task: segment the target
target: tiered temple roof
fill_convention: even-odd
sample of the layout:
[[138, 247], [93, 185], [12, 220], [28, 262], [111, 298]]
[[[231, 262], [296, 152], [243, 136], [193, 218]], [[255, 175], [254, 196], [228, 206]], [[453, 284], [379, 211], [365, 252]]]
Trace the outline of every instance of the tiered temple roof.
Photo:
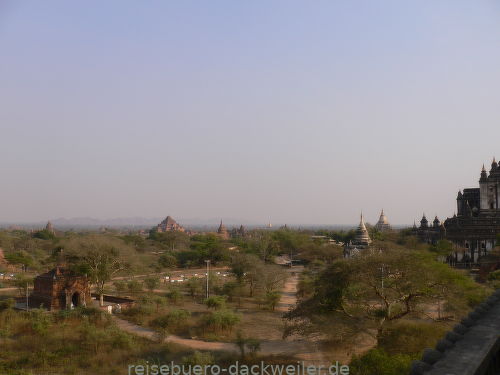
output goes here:
[[356, 231], [355, 240], [354, 238], [353, 244], [358, 245], [368, 246], [372, 241], [370, 237], [364, 221], [363, 214], [361, 214], [360, 222]]
[[222, 237], [227, 239], [229, 237], [229, 233], [227, 229], [224, 225], [222, 221], [221, 219], [219, 227], [217, 231], [218, 234]]
[[184, 232], [185, 230], [182, 226], [177, 223], [171, 216], [167, 216], [157, 227], [157, 231], [160, 232], [177, 231]]

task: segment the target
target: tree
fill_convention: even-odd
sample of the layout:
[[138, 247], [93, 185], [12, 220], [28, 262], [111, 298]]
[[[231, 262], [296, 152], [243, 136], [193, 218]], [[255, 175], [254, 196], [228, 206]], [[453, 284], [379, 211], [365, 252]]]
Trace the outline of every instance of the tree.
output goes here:
[[280, 287], [284, 281], [288, 276], [288, 274], [282, 267], [274, 265], [265, 265], [267, 264], [259, 266], [254, 272], [256, 273], [256, 281], [258, 286], [264, 293], [268, 293], [273, 292], [280, 288]]
[[118, 293], [124, 293], [127, 288], [127, 283], [123, 281], [115, 281], [113, 284], [113, 285]]
[[225, 245], [222, 241], [220, 237], [214, 234], [205, 234], [201, 235], [197, 235], [193, 236], [190, 247], [192, 251], [194, 251], [197, 256], [197, 261], [200, 265], [204, 263], [204, 260], [211, 260], [212, 264], [217, 264], [218, 262], [225, 261], [229, 260], [229, 253]]
[[129, 292], [134, 293], [142, 291], [143, 287], [143, 286], [139, 281], [135, 280], [130, 280], [127, 284], [127, 288]]
[[220, 311], [215, 311], [207, 315], [203, 318], [203, 325], [208, 328], [217, 331], [231, 331], [236, 324], [240, 321], [241, 317], [240, 315], [228, 310], [218, 310]]
[[54, 233], [46, 229], [35, 232], [33, 235], [34, 238], [36, 238], [44, 240], [51, 240], [55, 238], [56, 237]]
[[28, 277], [19, 277], [18, 275], [14, 281], [14, 285], [18, 288], [20, 295], [24, 297], [28, 294], [28, 287], [33, 284], [33, 279]]
[[300, 301], [297, 307], [286, 315], [291, 323], [287, 332], [324, 332], [328, 329], [335, 333], [335, 339], [341, 341], [353, 338], [361, 332], [375, 332], [375, 338], [379, 339], [387, 324], [408, 316], [424, 316], [426, 304], [446, 302], [446, 309], [451, 313], [465, 310], [464, 294], [475, 294], [482, 289], [465, 275], [441, 263], [435, 261], [432, 254], [417, 251], [397, 250], [388, 250], [384, 252], [375, 251], [368, 252], [349, 260], [341, 260], [334, 262], [315, 278], [313, 294]]
[[178, 289], [174, 289], [167, 294], [167, 297], [172, 303], [177, 305], [177, 304], [181, 303], [183, 299], [183, 296]]
[[193, 298], [197, 295], [201, 294], [203, 290], [202, 284], [202, 280], [198, 278], [194, 277], [192, 277], [187, 280], [185, 284], [188, 290], [190, 296]]
[[153, 229], [150, 233], [149, 238], [155, 241], [160, 243], [162, 247], [168, 250], [173, 250], [177, 248], [185, 248], [189, 243], [189, 236], [185, 233], [177, 231], [159, 232]]
[[452, 253], [454, 246], [453, 248], [453, 243], [450, 241], [445, 239], [441, 239], [434, 245], [430, 245], [430, 250], [442, 256], [446, 256]]
[[252, 338], [245, 337], [240, 329], [237, 333], [236, 336], [235, 343], [238, 347], [240, 351], [241, 359], [244, 361], [245, 357], [246, 347], [254, 356], [260, 349], [260, 341], [256, 339]]
[[165, 315], [159, 317], [153, 320], [151, 324], [158, 330], [159, 336], [159, 340], [161, 343], [165, 339], [169, 332], [172, 332], [183, 328], [186, 324], [190, 316], [190, 312], [186, 310], [181, 309], [179, 310], [173, 310], [169, 312]]
[[144, 248], [146, 244], [146, 242], [145, 238], [139, 235], [126, 235], [121, 237], [125, 243], [134, 246], [135, 249], [139, 251], [139, 250]]
[[32, 256], [25, 251], [23, 250], [19, 250], [21, 251], [11, 252], [5, 254], [5, 258], [9, 263], [14, 264], [20, 265], [24, 273], [28, 270], [28, 267], [32, 266], [34, 262]]
[[164, 268], [171, 269], [176, 267], [177, 265], [177, 259], [176, 257], [172, 255], [167, 253], [168, 254], [162, 254], [159, 259], [158, 261], [160, 266]]
[[86, 252], [82, 260], [89, 270], [89, 276], [92, 284], [96, 285], [96, 290], [100, 297], [100, 306], [103, 306], [104, 289], [105, 283], [111, 280], [117, 273], [126, 269], [127, 265], [121, 261], [119, 252], [114, 246], [106, 245], [88, 244], [86, 247]]
[[249, 254], [235, 254], [231, 260], [231, 272], [235, 275], [237, 282], [241, 284], [246, 274], [250, 272], [254, 272], [259, 260], [256, 256]]
[[222, 294], [228, 297], [229, 302], [232, 302], [234, 297], [238, 292], [238, 290], [241, 286], [239, 283], [230, 281], [223, 284], [222, 289]]
[[274, 291], [266, 293], [265, 301], [266, 299], [266, 304], [270, 310], [274, 311], [276, 306], [280, 300], [281, 296], [281, 294], [280, 293], [276, 291]]
[[208, 308], [212, 308], [216, 310], [218, 310], [224, 308], [225, 308], [226, 299], [222, 296], [213, 296], [206, 299], [205, 298], [205, 303]]
[[149, 277], [144, 280], [144, 284], [149, 291], [151, 292], [158, 287], [160, 282], [158, 278], [154, 277]]

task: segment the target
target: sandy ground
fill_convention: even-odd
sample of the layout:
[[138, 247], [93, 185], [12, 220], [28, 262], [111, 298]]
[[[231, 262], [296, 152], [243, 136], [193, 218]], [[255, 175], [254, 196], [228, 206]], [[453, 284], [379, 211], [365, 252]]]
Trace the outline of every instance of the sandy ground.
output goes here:
[[298, 290], [298, 286], [300, 275], [303, 272], [304, 268], [303, 266], [296, 266], [298, 267], [289, 268], [288, 270], [289, 276], [285, 283], [281, 293], [281, 298], [276, 308], [277, 311], [286, 312], [295, 306], [297, 299], [296, 295]]

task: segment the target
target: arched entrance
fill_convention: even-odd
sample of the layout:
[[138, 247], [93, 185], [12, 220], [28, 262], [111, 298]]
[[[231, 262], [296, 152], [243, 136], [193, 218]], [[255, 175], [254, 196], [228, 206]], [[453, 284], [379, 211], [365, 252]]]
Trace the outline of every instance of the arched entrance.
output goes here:
[[74, 308], [79, 306], [80, 302], [80, 294], [78, 292], [74, 292], [71, 298], [71, 308]]

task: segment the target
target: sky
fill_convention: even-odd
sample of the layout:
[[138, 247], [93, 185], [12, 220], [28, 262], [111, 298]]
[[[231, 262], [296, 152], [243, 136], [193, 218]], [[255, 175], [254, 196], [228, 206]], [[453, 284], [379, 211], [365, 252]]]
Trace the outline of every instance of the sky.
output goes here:
[[454, 214], [458, 189], [477, 186], [482, 164], [490, 165], [493, 156], [500, 156], [500, 3], [495, 0], [343, 0], [168, 1], [92, 0], [77, 2], [46, 0], [0, 0], [0, 222], [30, 222], [61, 217], [113, 218], [117, 217], [234, 218], [256, 223], [321, 224], [355, 224], [362, 210], [368, 222], [375, 223], [382, 207], [393, 224], [409, 224], [423, 216], [444, 218]]

